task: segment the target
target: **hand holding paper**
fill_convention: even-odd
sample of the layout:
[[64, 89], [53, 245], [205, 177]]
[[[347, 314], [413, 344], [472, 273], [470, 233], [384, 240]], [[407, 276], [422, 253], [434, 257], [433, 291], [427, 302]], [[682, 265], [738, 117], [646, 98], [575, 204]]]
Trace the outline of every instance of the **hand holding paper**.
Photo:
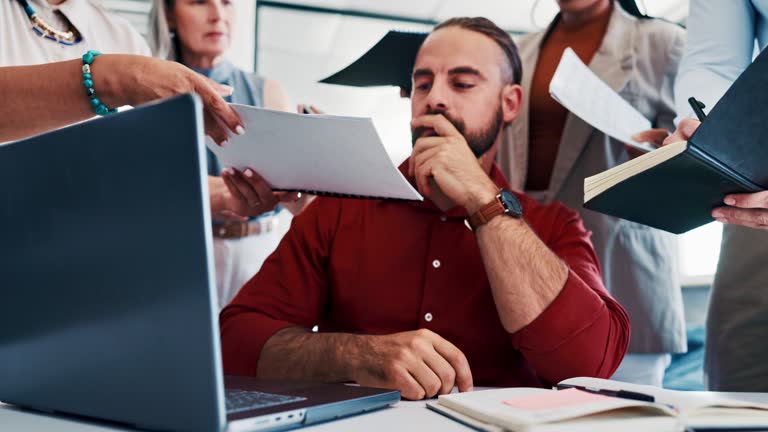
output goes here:
[[651, 129], [651, 122], [647, 119], [590, 70], [579, 58], [571, 48], [567, 48], [564, 52], [560, 62], [550, 83], [550, 93], [553, 98], [574, 114], [600, 131], [636, 149], [646, 152], [656, 149], [648, 144], [635, 141], [632, 136]]
[[300, 191], [318, 195], [328, 195], [415, 200], [423, 199], [404, 177], [390, 159], [370, 119], [324, 115], [303, 115], [257, 108], [249, 106], [233, 104], [232, 106], [246, 125], [246, 133], [241, 136], [232, 136], [226, 146], [221, 147], [208, 140], [208, 148], [214, 152], [224, 166], [240, 170], [250, 168], [263, 177], [274, 190]]

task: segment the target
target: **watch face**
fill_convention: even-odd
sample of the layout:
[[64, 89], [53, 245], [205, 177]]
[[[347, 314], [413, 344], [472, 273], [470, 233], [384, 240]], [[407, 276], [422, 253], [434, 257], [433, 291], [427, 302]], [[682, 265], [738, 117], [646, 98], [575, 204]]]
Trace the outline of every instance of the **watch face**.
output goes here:
[[521, 217], [523, 214], [523, 210], [522, 206], [519, 201], [513, 193], [505, 189], [500, 192], [500, 198], [502, 203], [512, 216], [517, 217]]

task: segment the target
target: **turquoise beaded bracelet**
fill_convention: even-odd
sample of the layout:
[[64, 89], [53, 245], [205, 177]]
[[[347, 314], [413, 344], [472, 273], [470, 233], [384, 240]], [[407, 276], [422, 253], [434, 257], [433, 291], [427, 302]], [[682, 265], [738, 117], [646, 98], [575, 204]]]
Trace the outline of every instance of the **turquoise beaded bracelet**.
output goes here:
[[87, 91], [87, 95], [90, 100], [90, 104], [96, 114], [100, 116], [104, 116], [109, 114], [116, 113], [118, 109], [110, 109], [97, 98], [92, 78], [91, 65], [97, 56], [101, 55], [100, 51], [88, 50], [82, 57], [82, 74], [83, 80], [82, 82]]

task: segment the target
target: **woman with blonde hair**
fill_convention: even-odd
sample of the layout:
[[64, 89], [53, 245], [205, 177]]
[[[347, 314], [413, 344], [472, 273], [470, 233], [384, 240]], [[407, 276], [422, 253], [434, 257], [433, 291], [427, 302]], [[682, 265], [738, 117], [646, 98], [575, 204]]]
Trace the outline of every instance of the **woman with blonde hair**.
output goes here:
[[[285, 111], [289, 110], [288, 98], [279, 83], [239, 69], [225, 58], [225, 53], [230, 47], [234, 31], [236, 8], [233, 0], [154, 0], [150, 18], [149, 40], [155, 57], [176, 61], [221, 84], [233, 87], [233, 94], [226, 99], [230, 102]], [[214, 220], [213, 232], [218, 294], [220, 307], [225, 306], [251, 277], [257, 273], [263, 262], [276, 247], [289, 227], [291, 216], [267, 190], [253, 198], [262, 204], [265, 212], [248, 220]], [[224, 169], [211, 151], [207, 153], [209, 176], [217, 176], [232, 172]], [[304, 202], [290, 202], [296, 195], [279, 197], [294, 213], [300, 211]], [[252, 171], [245, 171], [254, 178], [258, 178], [258, 174]]]

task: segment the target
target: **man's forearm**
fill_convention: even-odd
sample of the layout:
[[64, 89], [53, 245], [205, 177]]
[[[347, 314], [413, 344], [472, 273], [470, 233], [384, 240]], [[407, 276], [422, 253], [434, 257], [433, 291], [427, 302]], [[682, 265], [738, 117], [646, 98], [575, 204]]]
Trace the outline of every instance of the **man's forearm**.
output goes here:
[[340, 333], [316, 333], [300, 327], [289, 327], [275, 333], [267, 342], [262, 349], [258, 364], [257, 375], [264, 378], [271, 378], [335, 382], [354, 381], [352, 360], [359, 356], [359, 342], [364, 336]]
[[513, 333], [528, 325], [546, 309], [558, 295], [567, 281], [568, 269], [564, 262], [547, 247], [522, 219], [498, 216], [479, 228], [476, 233], [480, 250], [502, 324], [508, 332]]

